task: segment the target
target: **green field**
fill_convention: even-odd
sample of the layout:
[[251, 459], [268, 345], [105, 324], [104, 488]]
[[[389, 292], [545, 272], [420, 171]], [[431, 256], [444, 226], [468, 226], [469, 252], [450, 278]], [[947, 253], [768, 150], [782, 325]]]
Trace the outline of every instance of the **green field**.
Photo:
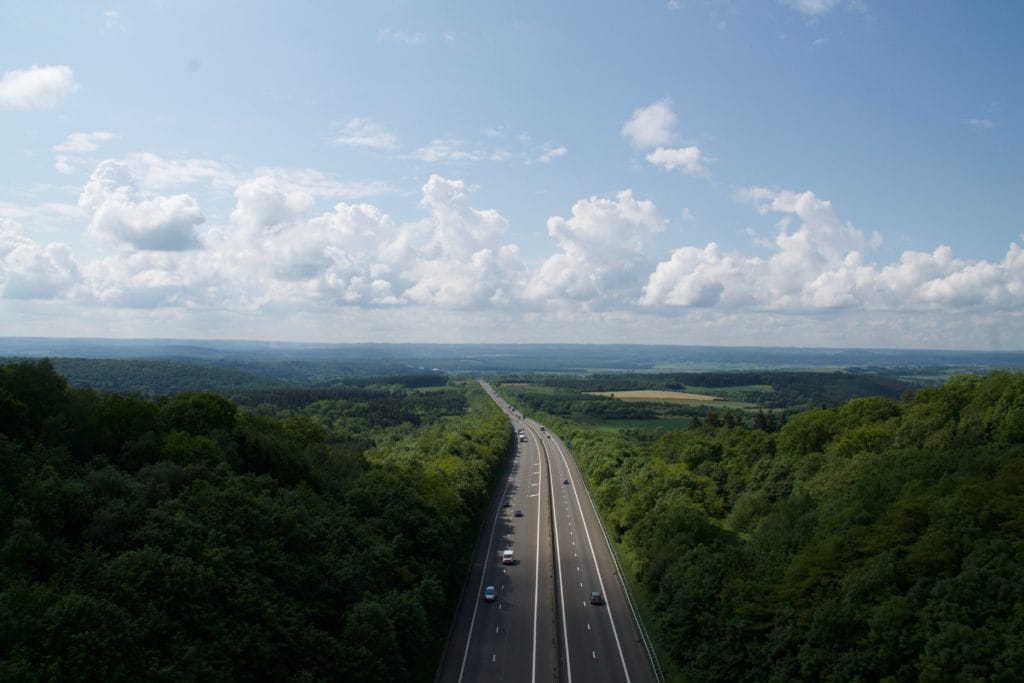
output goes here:
[[735, 397], [744, 396], [742, 392], [751, 390], [745, 387], [720, 389], [698, 388], [694, 387], [700, 394], [690, 392], [644, 391], [585, 392], [592, 395], [600, 395], [630, 403], [650, 402], [679, 404], [690, 406], [705, 406], [717, 408], [724, 410], [738, 410], [755, 409], [759, 406], [755, 403], [739, 400]]

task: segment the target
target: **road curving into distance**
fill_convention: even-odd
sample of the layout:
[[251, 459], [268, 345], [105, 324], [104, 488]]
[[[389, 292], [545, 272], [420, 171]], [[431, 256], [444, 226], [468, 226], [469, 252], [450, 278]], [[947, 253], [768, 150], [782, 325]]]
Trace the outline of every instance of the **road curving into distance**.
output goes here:
[[[614, 557], [578, 468], [559, 439], [537, 423], [524, 417], [501, 399], [488, 384], [481, 385], [509, 416], [515, 429], [522, 429], [526, 442], [520, 442], [492, 503], [480, 534], [444, 655], [436, 676], [436, 681], [557, 681], [645, 683], [656, 680], [648, 651], [641, 639]], [[515, 564], [502, 564], [502, 551], [513, 549]], [[496, 596], [493, 602], [484, 601], [485, 587], [494, 585]], [[591, 592], [601, 592], [602, 604], [592, 604]]]

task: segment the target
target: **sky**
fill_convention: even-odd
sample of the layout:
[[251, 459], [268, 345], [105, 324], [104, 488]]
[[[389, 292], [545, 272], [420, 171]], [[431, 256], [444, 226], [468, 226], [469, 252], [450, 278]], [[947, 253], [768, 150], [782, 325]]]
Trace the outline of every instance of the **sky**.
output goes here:
[[1024, 350], [1024, 3], [1015, 1], [746, 0], [547, 1], [411, 0], [268, 2], [138, 0], [128, 3], [6, 1], [0, 4], [0, 336], [232, 339], [328, 342], [533, 342]]

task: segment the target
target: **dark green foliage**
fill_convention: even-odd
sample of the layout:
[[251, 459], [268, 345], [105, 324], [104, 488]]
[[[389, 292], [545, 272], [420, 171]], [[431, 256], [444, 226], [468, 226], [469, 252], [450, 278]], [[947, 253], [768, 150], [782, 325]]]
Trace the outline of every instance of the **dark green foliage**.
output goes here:
[[660, 373], [624, 373], [582, 376], [553, 376], [542, 379], [543, 385], [579, 391], [620, 391], [653, 389], [683, 391], [693, 387], [712, 389], [766, 385], [773, 389], [770, 393], [751, 389], [734, 398], [773, 408], [788, 408], [817, 405], [832, 405], [857, 396], [881, 396], [896, 398], [916, 385], [893, 377], [865, 372], [831, 372], [777, 371], [740, 372]]
[[156, 401], [69, 388], [47, 362], [0, 367], [0, 597], [0, 680], [106, 680], [110, 681], [307, 680], [431, 680], [475, 535], [477, 518], [512, 441], [507, 421], [476, 384], [436, 393], [438, 399], [427, 411], [420, 395], [398, 388], [358, 388], [362, 402], [323, 401], [305, 415], [270, 406], [281, 418], [242, 411], [219, 395], [193, 391]]
[[642, 443], [563, 421], [555, 429], [569, 439], [603, 515], [646, 604], [647, 621], [669, 670], [682, 681], [867, 681], [1024, 680], [1024, 375], [998, 371], [987, 376], [957, 375], [941, 387], [921, 389], [899, 401], [883, 397], [857, 398], [839, 406], [796, 413], [779, 429], [764, 416], [747, 425], [708, 421]]

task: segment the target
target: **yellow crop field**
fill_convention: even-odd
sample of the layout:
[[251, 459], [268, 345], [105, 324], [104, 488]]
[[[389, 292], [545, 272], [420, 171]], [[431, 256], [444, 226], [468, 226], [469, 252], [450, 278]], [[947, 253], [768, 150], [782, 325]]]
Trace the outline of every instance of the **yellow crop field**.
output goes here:
[[718, 401], [723, 400], [719, 397], [685, 392], [658, 390], [632, 390], [630, 391], [604, 392], [586, 392], [592, 395], [599, 395], [628, 400], [680, 400], [703, 401]]

